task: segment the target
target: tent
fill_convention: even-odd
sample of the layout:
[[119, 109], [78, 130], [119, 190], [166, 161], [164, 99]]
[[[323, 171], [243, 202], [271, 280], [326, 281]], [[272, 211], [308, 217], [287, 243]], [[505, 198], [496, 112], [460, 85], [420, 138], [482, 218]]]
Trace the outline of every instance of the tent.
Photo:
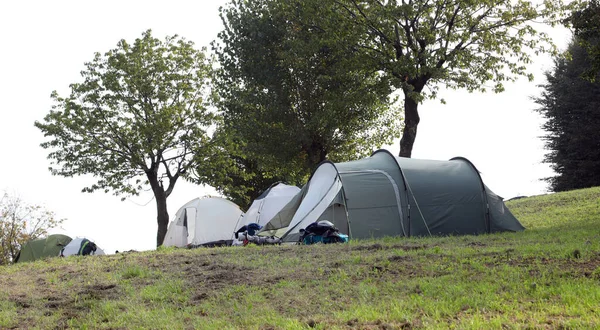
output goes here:
[[163, 243], [164, 246], [174, 246], [178, 247], [221, 244], [226, 245], [232, 242], [234, 233], [239, 224], [243, 214], [240, 208], [234, 203], [223, 198], [217, 197], [207, 197], [194, 199], [182, 206], [177, 212], [174, 218], [169, 225], [168, 230]]
[[251, 223], [256, 223], [263, 226], [271, 220], [300, 190], [300, 188], [280, 183], [274, 183], [258, 197], [254, 201], [245, 214], [243, 218], [241, 226], [250, 224]]
[[60, 252], [60, 256], [64, 257], [74, 255], [105, 255], [104, 251], [93, 242], [86, 238], [82, 238], [78, 237], [70, 241]]
[[370, 158], [340, 163], [324, 162], [315, 170], [306, 186], [262, 229], [260, 235], [275, 235], [285, 241], [297, 241], [301, 229], [318, 220], [330, 220], [344, 233], [353, 238], [373, 238], [387, 236], [416, 236], [477, 234], [507, 231], [521, 231], [525, 229], [505, 206], [503, 199], [495, 194], [484, 184], [478, 171], [467, 158], [457, 157], [448, 161], [426, 160], [396, 157], [386, 150], [377, 150]]
[[51, 257], [58, 257], [62, 249], [70, 243], [72, 239], [68, 236], [59, 234], [53, 234], [55, 235], [50, 235], [46, 238], [32, 240], [23, 245], [19, 253], [15, 259], [15, 262], [26, 262]]

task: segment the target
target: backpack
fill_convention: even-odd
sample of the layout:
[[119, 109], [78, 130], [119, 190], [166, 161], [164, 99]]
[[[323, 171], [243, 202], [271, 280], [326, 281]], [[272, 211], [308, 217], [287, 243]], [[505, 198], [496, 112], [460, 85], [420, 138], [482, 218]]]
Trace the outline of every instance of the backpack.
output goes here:
[[76, 242], [74, 241], [70, 243], [66, 246], [61, 249], [60, 254], [61, 257], [73, 255], [94, 255], [97, 250], [97, 247], [95, 243], [85, 238], [80, 240], [81, 241], [78, 247], [74, 246]]
[[238, 239], [240, 233], [244, 233], [248, 234], [245, 236], [255, 236], [258, 231], [263, 227], [256, 223], [251, 223], [243, 226], [234, 233], [236, 239]]
[[342, 243], [348, 241], [348, 236], [340, 233], [338, 228], [337, 228], [330, 222], [326, 220], [322, 220], [313, 223], [308, 226], [304, 229], [300, 231], [301, 235], [299, 239], [299, 242], [306, 245], [318, 243], [328, 244], [331, 243]]
[[96, 244], [92, 242], [87, 239], [83, 239], [81, 243], [81, 247], [80, 247], [78, 255], [90, 255], [94, 253], [97, 249], [97, 248]]

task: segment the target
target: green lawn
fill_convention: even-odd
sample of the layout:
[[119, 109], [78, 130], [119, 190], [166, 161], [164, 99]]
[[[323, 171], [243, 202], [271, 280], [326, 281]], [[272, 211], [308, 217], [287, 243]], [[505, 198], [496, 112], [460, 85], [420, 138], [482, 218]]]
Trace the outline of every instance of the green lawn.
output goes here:
[[600, 328], [600, 187], [510, 201], [506, 204], [528, 230], [520, 233], [432, 238], [391, 238], [337, 245], [242, 247], [184, 250], [171, 249], [97, 257], [71, 257], [0, 267], [0, 328], [213, 329], [485, 329], [573, 329]]

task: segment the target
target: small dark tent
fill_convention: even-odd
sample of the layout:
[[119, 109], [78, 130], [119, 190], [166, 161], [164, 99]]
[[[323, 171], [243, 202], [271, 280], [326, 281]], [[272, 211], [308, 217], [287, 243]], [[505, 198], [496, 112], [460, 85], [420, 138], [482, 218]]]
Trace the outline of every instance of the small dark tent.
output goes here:
[[264, 228], [261, 234], [281, 237], [283, 241], [294, 241], [298, 239], [300, 230], [317, 220], [330, 220], [344, 233], [353, 238], [372, 238], [386, 236], [418, 236], [491, 233], [505, 231], [521, 231], [525, 229], [505, 206], [503, 200], [484, 185], [478, 171], [472, 163], [465, 158], [459, 157], [446, 161], [426, 160], [397, 157], [385, 150], [377, 150], [370, 158], [340, 163], [324, 162], [315, 171], [307, 184]]
[[58, 257], [62, 249], [70, 243], [72, 239], [68, 236], [59, 234], [50, 235], [46, 238], [38, 239], [30, 241], [23, 245], [19, 253], [15, 259], [15, 262], [22, 262], [31, 261], [51, 257]]

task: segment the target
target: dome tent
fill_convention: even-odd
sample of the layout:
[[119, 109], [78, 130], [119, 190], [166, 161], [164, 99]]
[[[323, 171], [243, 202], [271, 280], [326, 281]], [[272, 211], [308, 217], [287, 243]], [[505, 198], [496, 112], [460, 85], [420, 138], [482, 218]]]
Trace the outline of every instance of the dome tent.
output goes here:
[[177, 212], [174, 218], [169, 225], [163, 244], [165, 246], [174, 246], [179, 247], [209, 245], [230, 245], [233, 240], [234, 233], [238, 226], [242, 217], [243, 213], [239, 207], [234, 203], [221, 197], [206, 197], [202, 198], [195, 198], [181, 207]]
[[93, 242], [86, 238], [78, 237], [69, 242], [60, 252], [60, 256], [67, 257], [65, 256], [80, 255], [105, 255], [104, 251]]
[[297, 187], [280, 183], [276, 183], [272, 185], [259, 196], [253, 202], [247, 211], [244, 215], [241, 225], [247, 225], [251, 223], [256, 223], [263, 226], [271, 220], [301, 189]]
[[447, 161], [426, 160], [397, 157], [385, 150], [378, 150], [369, 158], [341, 163], [323, 162], [315, 171], [307, 184], [263, 229], [261, 235], [276, 235], [284, 241], [297, 241], [300, 230], [317, 220], [330, 220], [344, 233], [353, 238], [372, 238], [386, 236], [412, 236], [490, 233], [504, 231], [520, 231], [524, 228], [505, 206], [503, 200], [483, 184], [479, 173], [473, 164], [465, 158], [458, 157]]
[[50, 257], [58, 257], [62, 249], [70, 243], [72, 239], [68, 236], [60, 234], [54, 234], [44, 238], [32, 240], [24, 244], [13, 262], [22, 262], [33, 261]]

